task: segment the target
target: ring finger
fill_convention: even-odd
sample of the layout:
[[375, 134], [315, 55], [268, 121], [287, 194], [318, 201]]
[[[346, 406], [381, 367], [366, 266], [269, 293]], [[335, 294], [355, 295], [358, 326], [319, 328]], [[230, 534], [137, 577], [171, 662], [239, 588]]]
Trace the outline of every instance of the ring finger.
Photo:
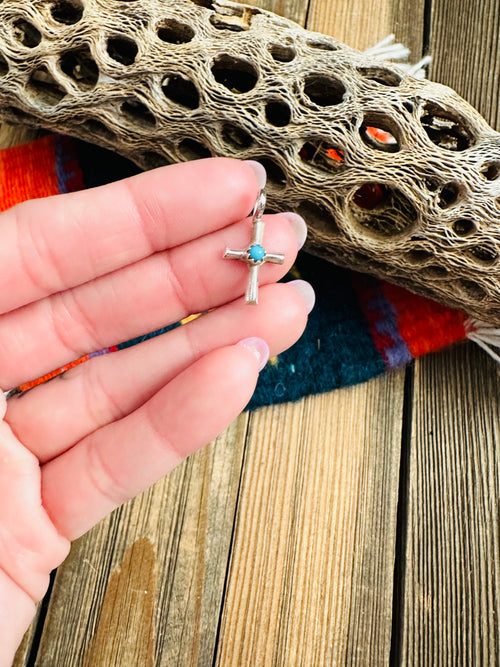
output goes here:
[[272, 356], [279, 353], [293, 344], [301, 335], [314, 299], [312, 288], [301, 281], [297, 283], [269, 285], [261, 289], [259, 309], [250, 309], [239, 299], [164, 335], [111, 355], [96, 358], [71, 370], [58, 380], [39, 386], [20, 398], [8, 400], [7, 420], [19, 439], [43, 462], [55, 457], [89, 433], [133, 411], [195, 361], [216, 348], [234, 344], [243, 338], [253, 336], [263, 338], [268, 344]]

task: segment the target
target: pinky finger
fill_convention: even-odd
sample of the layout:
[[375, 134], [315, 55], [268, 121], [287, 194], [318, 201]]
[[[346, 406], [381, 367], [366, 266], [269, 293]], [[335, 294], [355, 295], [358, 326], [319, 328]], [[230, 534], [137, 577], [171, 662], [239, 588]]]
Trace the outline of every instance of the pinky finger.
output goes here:
[[73, 447], [42, 467], [42, 494], [44, 507], [61, 534], [71, 540], [79, 537], [112, 510], [147, 488], [196, 450], [209, 442], [233, 421], [250, 399], [255, 387], [259, 370], [265, 362], [266, 344], [259, 339], [251, 339], [257, 341], [257, 347], [240, 344], [215, 350], [199, 360], [179, 375], [142, 406], [124, 418], [99, 429], [82, 440]]

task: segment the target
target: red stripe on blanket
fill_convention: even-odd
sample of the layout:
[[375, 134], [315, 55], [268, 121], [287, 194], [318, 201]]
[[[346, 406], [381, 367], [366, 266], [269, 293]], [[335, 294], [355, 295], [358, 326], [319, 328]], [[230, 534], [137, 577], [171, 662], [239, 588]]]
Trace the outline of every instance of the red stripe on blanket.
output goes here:
[[26, 200], [59, 194], [54, 143], [54, 136], [50, 135], [34, 142], [5, 149], [0, 152], [0, 212]]
[[396, 310], [398, 329], [401, 335], [407, 344], [412, 356], [416, 357], [424, 354], [442, 349], [466, 338], [465, 323], [468, 315], [460, 311], [451, 309], [417, 295], [397, 286], [381, 281], [381, 286], [386, 298], [390, 300]]

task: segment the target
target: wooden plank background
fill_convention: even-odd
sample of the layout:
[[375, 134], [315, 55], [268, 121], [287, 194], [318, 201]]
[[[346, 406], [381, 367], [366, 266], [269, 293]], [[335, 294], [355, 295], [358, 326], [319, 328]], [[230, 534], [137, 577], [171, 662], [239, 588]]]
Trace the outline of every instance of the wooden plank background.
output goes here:
[[[52, 590], [16, 658], [16, 667], [216, 666], [430, 665], [495, 665], [500, 661], [498, 620], [500, 593], [500, 553], [499, 532], [500, 464], [498, 452], [500, 382], [496, 365], [472, 345], [417, 361], [415, 367], [354, 387], [241, 416], [224, 434], [144, 494], [113, 514], [74, 544], [70, 557], [58, 570]], [[381, 0], [375, 6], [367, 0], [268, 0], [258, 4], [363, 49], [392, 32], [419, 57], [428, 44], [433, 55], [432, 78], [453, 86], [498, 127], [500, 0], [473, 0], [457, 5], [457, 0]], [[1, 128], [0, 144], [16, 143], [26, 136], [11, 128]]]

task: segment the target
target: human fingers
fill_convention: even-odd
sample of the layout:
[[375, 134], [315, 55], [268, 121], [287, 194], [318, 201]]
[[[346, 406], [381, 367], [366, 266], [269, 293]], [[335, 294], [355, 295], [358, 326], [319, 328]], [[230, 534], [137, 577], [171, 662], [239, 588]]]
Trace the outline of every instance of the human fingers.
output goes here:
[[59, 379], [36, 388], [19, 398], [15, 397], [8, 402], [7, 420], [25, 446], [43, 462], [55, 457], [92, 432], [108, 423], [121, 418], [139, 407], [184, 369], [209, 352], [219, 347], [233, 344], [247, 337], [258, 337], [267, 341], [272, 357], [294, 344], [305, 328], [308, 313], [313, 305], [314, 293], [311, 287], [302, 281], [292, 283], [268, 285], [261, 289], [258, 308], [248, 308], [241, 299], [228, 304], [173, 330], [167, 334], [111, 355], [99, 357], [73, 369]]
[[253, 351], [241, 345], [235, 345], [214, 350], [191, 365], [134, 412], [96, 431], [65, 452], [42, 467], [42, 501], [59, 532], [69, 539], [77, 538], [113, 509], [149, 486], [169, 471], [189, 455], [214, 438], [241, 412], [253, 393], [262, 359], [256, 359], [257, 345]]
[[[158, 253], [141, 261], [85, 284], [57, 294], [6, 314], [0, 318], [0, 385], [9, 388], [47, 373], [86, 354], [141, 335], [181, 319], [194, 312], [202, 312], [234, 299], [244, 293], [249, 271], [243, 263], [224, 260], [222, 255], [226, 247], [246, 247], [250, 237], [250, 220], [245, 220], [162, 253]], [[266, 264], [261, 269], [260, 283], [278, 280], [288, 271], [296, 257], [298, 240], [287, 215], [267, 216], [265, 242], [267, 247], [285, 252], [284, 265]]]
[[40, 470], [38, 460], [20, 442], [5, 421], [0, 421], [0, 524], [0, 571], [4, 572], [34, 600], [39, 600], [44, 594], [49, 582], [49, 573], [68, 555], [69, 543], [57, 533], [40, 503]]
[[40, 469], [37, 459], [19, 442], [3, 418], [6, 410], [5, 397], [0, 393], [0, 499], [0, 665], [11, 665], [18, 645], [35, 612], [35, 604], [45, 593], [49, 580], [49, 574], [65, 557], [69, 549], [69, 542], [58, 534], [41, 506], [40, 499]]
[[139, 260], [151, 254], [183, 243], [245, 217], [251, 209], [261, 185], [252, 164], [228, 158], [213, 158], [164, 167], [95, 189], [26, 202], [4, 212], [0, 217], [0, 265], [2, 269], [2, 290], [0, 294], [0, 314], [50, 295], [83, 283]]
[[0, 665], [7, 667], [13, 664], [15, 654], [24, 634], [35, 615], [36, 608], [33, 599], [4, 572], [0, 569]]

